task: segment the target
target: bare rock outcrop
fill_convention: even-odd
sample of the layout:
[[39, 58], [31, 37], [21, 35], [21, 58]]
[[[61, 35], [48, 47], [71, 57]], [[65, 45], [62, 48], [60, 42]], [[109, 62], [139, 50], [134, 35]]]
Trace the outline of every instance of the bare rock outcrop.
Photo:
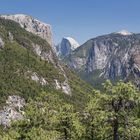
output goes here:
[[4, 127], [8, 127], [10, 126], [12, 121], [15, 121], [24, 119], [24, 111], [22, 111], [25, 105], [26, 104], [24, 99], [19, 96], [15, 95], [12, 95], [11, 97], [10, 95], [6, 101], [6, 105], [2, 108], [4, 109], [0, 110], [0, 125], [3, 125]]
[[40, 20], [35, 19], [32, 17], [27, 15], [21, 14], [17, 14], [13, 15], [1, 15], [0, 17], [7, 19], [12, 20], [20, 24], [21, 27], [30, 32], [39, 36], [44, 39], [48, 41], [51, 46], [53, 45], [52, 32], [51, 27], [50, 25], [39, 21]]

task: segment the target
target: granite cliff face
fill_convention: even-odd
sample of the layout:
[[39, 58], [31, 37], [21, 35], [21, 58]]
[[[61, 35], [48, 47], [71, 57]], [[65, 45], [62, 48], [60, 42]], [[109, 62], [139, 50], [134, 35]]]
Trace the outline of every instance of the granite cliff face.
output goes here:
[[24, 119], [24, 114], [25, 112], [23, 110], [26, 104], [25, 100], [19, 96], [15, 95], [12, 95], [11, 97], [10, 95], [6, 101], [6, 105], [2, 108], [4, 109], [0, 110], [0, 125], [3, 125], [5, 128], [10, 126], [11, 125], [11, 121], [15, 121]]
[[70, 37], [67, 37], [63, 38], [61, 42], [56, 48], [57, 52], [59, 56], [63, 57], [67, 56], [73, 52], [71, 51], [73, 51], [79, 47], [80, 46], [79, 43], [72, 38]]
[[0, 17], [7, 19], [12, 20], [20, 24], [21, 27], [30, 32], [37, 35], [42, 38], [46, 40], [51, 46], [53, 45], [52, 32], [51, 27], [50, 25], [39, 21], [40, 20], [35, 19], [30, 16], [22, 14], [16, 14], [14, 15], [1, 15]]
[[137, 84], [135, 85], [139, 85], [140, 69], [140, 62], [139, 64], [140, 56], [140, 34], [134, 34], [127, 31], [122, 31], [120, 32], [114, 33], [107, 35], [97, 37], [88, 41], [73, 52], [73, 54], [69, 56], [65, 59], [65, 61], [70, 67], [74, 69], [83, 77], [88, 81], [90, 79], [85, 78], [89, 78], [88, 76], [86, 77], [86, 75], [90, 75], [90, 78], [92, 78], [90, 80], [91, 84], [93, 82], [97, 82], [93, 80], [104, 79], [110, 79], [114, 81], [118, 79], [128, 80], [132, 80]]
[[0, 47], [1, 49], [4, 45], [4, 42], [0, 36]]

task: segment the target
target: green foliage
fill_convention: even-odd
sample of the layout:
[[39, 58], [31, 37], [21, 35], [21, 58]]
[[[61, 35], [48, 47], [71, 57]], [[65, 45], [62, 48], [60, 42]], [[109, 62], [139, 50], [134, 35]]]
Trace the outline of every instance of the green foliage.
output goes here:
[[75, 112], [73, 108], [73, 106], [66, 104], [64, 105], [60, 108], [60, 110], [58, 114], [57, 113], [58, 123], [57, 127], [58, 129], [61, 133], [61, 139], [70, 140], [79, 140], [82, 136], [84, 133], [84, 128], [80, 122], [79, 119], [78, 113]]
[[119, 82], [113, 86], [109, 80], [104, 85], [104, 92], [93, 90], [94, 96], [88, 96], [89, 101], [86, 106], [84, 110], [77, 111], [73, 105], [64, 102], [64, 100], [58, 95], [47, 92], [43, 92], [37, 97], [33, 99], [29, 99], [25, 109], [25, 119], [17, 122], [13, 122], [13, 125], [8, 129], [2, 130], [0, 134], [1, 138], [5, 140], [19, 140], [23, 139], [28, 140], [80, 140], [124, 140], [124, 139], [129, 140], [129, 139], [134, 140], [138, 140], [140, 137], [140, 129], [139, 131], [140, 123], [140, 108], [139, 110], [140, 105], [139, 100], [140, 102], [140, 95], [138, 91], [131, 83], [127, 83]]
[[[0, 48], [0, 96], [1, 94], [0, 103], [0, 108], [4, 105], [6, 100], [9, 95], [19, 95], [25, 99], [27, 104], [25, 110], [25, 120], [17, 122], [13, 122], [13, 125], [9, 129], [5, 129], [1, 128], [0, 139], [9, 140], [16, 140], [23, 139], [30, 140], [34, 139], [39, 140], [53, 140], [65, 137], [64, 136], [64, 127], [68, 134], [67, 138], [76, 140], [83, 136], [84, 128], [81, 123], [79, 117], [77, 110], [82, 110], [87, 100], [87, 94], [90, 94], [93, 88], [91, 87], [79, 78], [72, 72], [64, 66], [62, 65], [66, 72], [70, 86], [72, 91], [72, 95], [70, 96], [63, 93], [54, 89], [55, 84], [54, 79], [56, 79], [60, 82], [65, 81], [64, 76], [57, 66], [58, 63], [54, 55], [54, 59], [55, 65], [50, 62], [42, 60], [34, 53], [33, 49], [32, 44], [37, 44], [41, 46], [45, 52], [50, 52], [51, 48], [46, 41], [37, 36], [30, 33], [21, 28], [18, 24], [10, 20], [0, 19], [0, 36], [4, 40], [5, 44], [3, 48]], [[31, 80], [30, 76], [33, 72], [37, 73], [41, 77], [45, 78], [48, 84], [44, 86], [38, 82]], [[9, 31], [13, 36], [13, 42], [9, 38]], [[65, 125], [67, 123], [70, 125]], [[61, 128], [58, 126], [62, 126]]]
[[62, 97], [71, 103], [76, 107], [76, 109], [80, 110], [84, 109], [85, 106], [88, 100], [88, 95], [91, 95], [92, 93], [93, 87], [88, 84], [84, 81], [80, 79], [80, 78], [75, 75], [75, 73], [66, 67], [64, 67], [64, 68], [66, 72], [67, 78], [68, 76], [70, 86], [72, 90], [72, 94], [73, 92], [72, 96]]
[[98, 91], [94, 91], [95, 96], [90, 99], [90, 101], [87, 106], [86, 111], [88, 113], [87, 126], [87, 136], [86, 136], [89, 140], [96, 139], [118, 140], [129, 139], [138, 139], [140, 134], [139, 128], [140, 126], [140, 119], [138, 115], [140, 97], [139, 93], [135, 87], [130, 83], [125, 83], [121, 82], [117, 83], [118, 84], [114, 86], [109, 82], [111, 81], [107, 81], [104, 85], [105, 92], [101, 93]]
[[101, 83], [104, 83], [105, 82], [105, 78], [102, 76], [100, 76], [102, 72], [102, 70], [94, 70], [93, 72], [87, 73], [85, 71], [81, 71], [77, 73], [80, 77], [88, 83], [92, 85], [94, 88], [102, 90], [101, 89]]
[[84, 131], [82, 124], [79, 119], [78, 115], [75, 110], [74, 112], [73, 106], [65, 103], [63, 103], [63, 101], [59, 99], [59, 97], [54, 95], [54, 96], [48, 93], [42, 93], [42, 96], [36, 99], [36, 101], [31, 99], [29, 104], [27, 105], [26, 112], [26, 116], [25, 120], [17, 122], [12, 125], [9, 130], [6, 130], [2, 135], [3, 138], [9, 138], [17, 140], [20, 139], [31, 140], [35, 139], [36, 140], [58, 140], [56, 139], [77, 140], [81, 138]]

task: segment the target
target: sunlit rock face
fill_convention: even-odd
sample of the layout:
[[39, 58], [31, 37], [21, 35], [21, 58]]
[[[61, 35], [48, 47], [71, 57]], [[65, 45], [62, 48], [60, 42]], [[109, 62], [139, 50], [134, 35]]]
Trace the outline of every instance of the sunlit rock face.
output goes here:
[[122, 30], [118, 32], [116, 32], [116, 34], [120, 34], [125, 36], [130, 35], [134, 34], [133, 33], [126, 30]]
[[57, 49], [56, 49], [59, 56], [63, 57], [67, 56], [73, 52], [71, 51], [73, 51], [79, 47], [80, 46], [78, 42], [74, 39], [71, 37], [64, 37], [61, 42], [57, 47]]
[[92, 78], [98, 80], [99, 78], [106, 79], [111, 79], [115, 81], [116, 79], [131, 80], [132, 80], [138, 84], [135, 85], [138, 85], [140, 80], [139, 81], [140, 75], [140, 62], [139, 64], [140, 56], [140, 34], [137, 34], [126, 31], [119, 31], [121, 32], [117, 32], [106, 35], [100, 36], [89, 40], [77, 49], [63, 61], [68, 64], [69, 68], [70, 67], [80, 74], [83, 78], [83, 74], [87, 75], [92, 73]]
[[33, 18], [33, 17], [27, 15], [21, 14], [17, 14], [13, 15], [1, 15], [0, 17], [7, 19], [14, 20], [14, 21], [19, 23], [21, 27], [34, 34], [35, 34], [48, 41], [51, 46], [53, 45], [52, 33], [51, 26], [48, 24], [42, 22], [38, 20]]
[[0, 48], [3, 48], [4, 46], [4, 42], [2, 38], [0, 36]]
[[24, 109], [26, 103], [23, 97], [22, 99], [21, 97], [16, 95], [12, 95], [11, 97], [10, 95], [6, 101], [6, 105], [2, 108], [4, 109], [0, 110], [0, 125], [3, 125], [4, 127], [8, 127], [10, 126], [12, 121], [15, 121], [24, 119], [24, 113], [23, 109]]

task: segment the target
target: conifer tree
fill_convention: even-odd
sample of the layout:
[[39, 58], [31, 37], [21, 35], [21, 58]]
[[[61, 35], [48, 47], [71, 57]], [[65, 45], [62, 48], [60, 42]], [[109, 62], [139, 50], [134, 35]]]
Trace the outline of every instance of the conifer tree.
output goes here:
[[91, 98], [90, 101], [87, 106], [85, 111], [87, 112], [87, 135], [86, 137], [90, 140], [102, 139], [107, 140], [131, 140], [136, 140], [140, 138], [140, 129], [139, 131], [140, 123], [140, 119], [138, 115], [139, 111], [139, 107], [140, 95], [137, 89], [130, 83], [126, 83], [120, 82], [113, 86], [110, 81], [107, 81], [104, 85], [104, 92], [94, 91], [94, 97]]

